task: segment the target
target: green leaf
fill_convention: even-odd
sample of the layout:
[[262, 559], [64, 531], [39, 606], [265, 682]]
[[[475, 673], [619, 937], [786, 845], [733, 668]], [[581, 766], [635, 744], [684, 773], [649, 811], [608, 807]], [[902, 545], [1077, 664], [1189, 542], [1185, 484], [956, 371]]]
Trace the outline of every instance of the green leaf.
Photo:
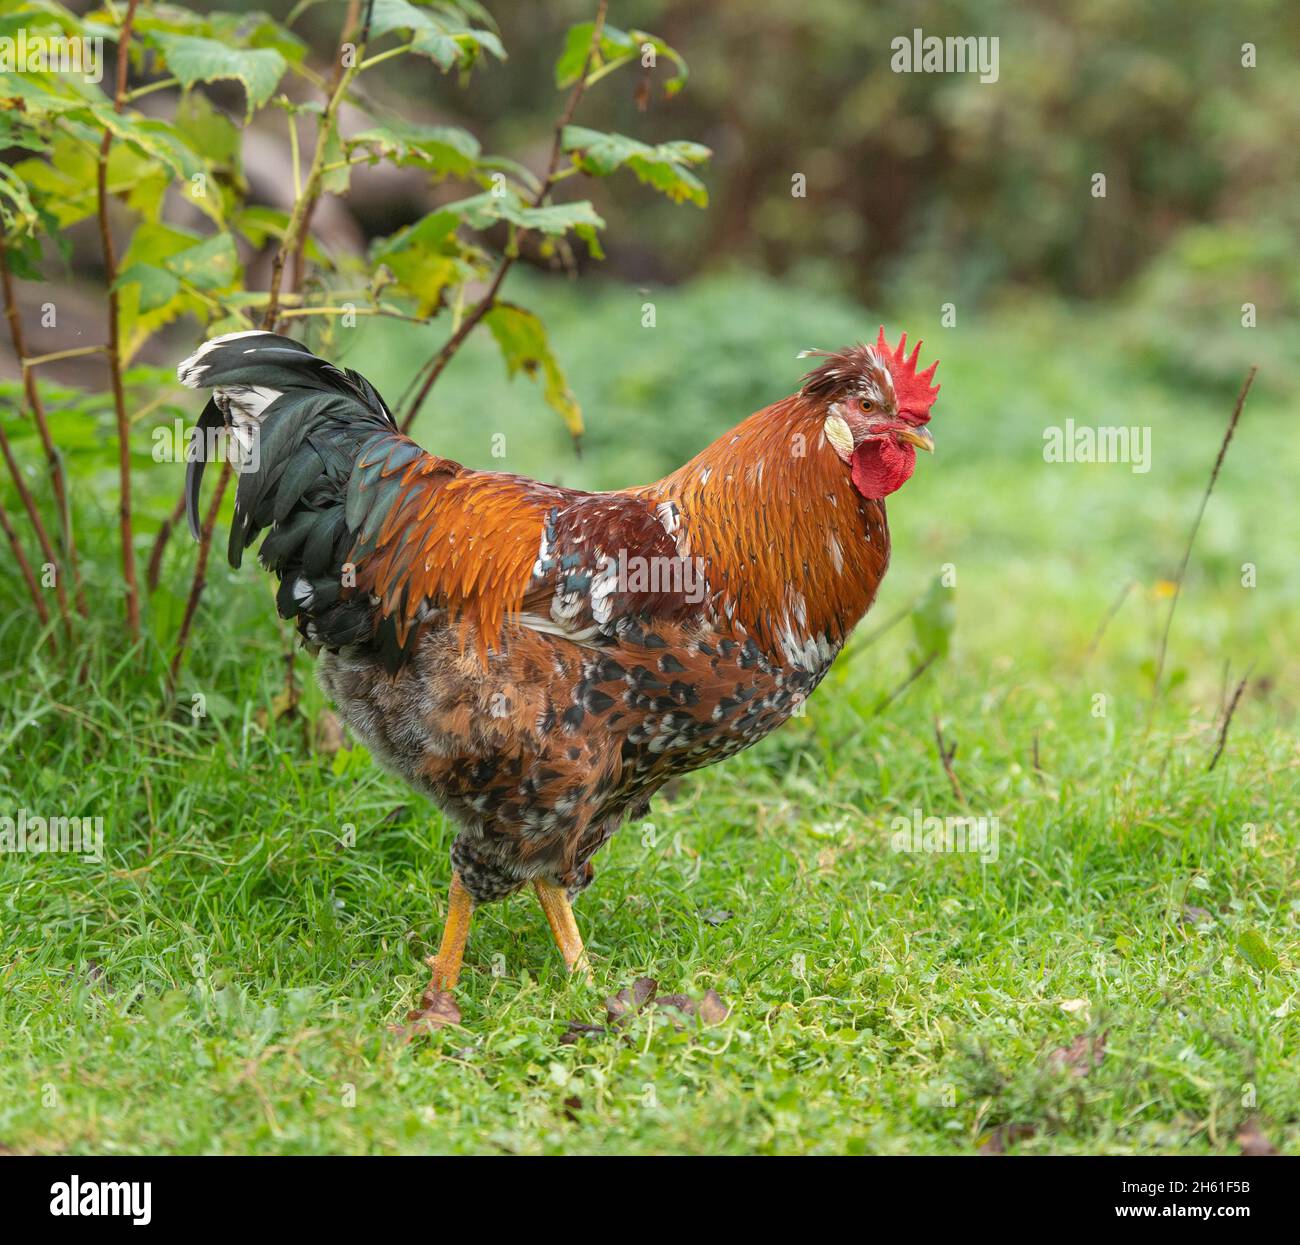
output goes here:
[[178, 131], [167, 122], [141, 117], [136, 114], [119, 114], [109, 105], [96, 105], [91, 111], [95, 124], [101, 129], [108, 129], [116, 138], [126, 142], [143, 154], [157, 160], [175, 177], [188, 178], [203, 170], [202, 162], [197, 155], [185, 142]]
[[1261, 973], [1276, 970], [1280, 964], [1279, 958], [1272, 950], [1259, 932], [1252, 929], [1242, 934], [1237, 943], [1238, 950], [1244, 959], [1257, 971]]
[[165, 260], [167, 270], [194, 288], [205, 291], [227, 290], [237, 282], [239, 266], [237, 254], [232, 235], [223, 231]]
[[117, 285], [119, 289], [132, 285], [139, 286], [137, 309], [140, 314], [146, 314], [164, 307], [181, 292], [180, 281], [174, 274], [161, 267], [137, 262], [118, 274]]
[[39, 218], [26, 186], [19, 176], [6, 166], [0, 164], [0, 219], [5, 234], [30, 232]]
[[386, 157], [400, 165], [412, 165], [429, 169], [438, 177], [469, 177], [479, 165], [480, 145], [471, 133], [457, 127], [424, 125], [393, 120], [386, 125], [374, 127], [356, 134], [348, 140], [349, 153], [362, 146], [378, 157]]
[[457, 213], [443, 209], [431, 213], [419, 221], [376, 243], [372, 250], [372, 263], [386, 265], [400, 287], [416, 299], [418, 315], [428, 315], [440, 306], [447, 286], [473, 275], [473, 262], [478, 253], [462, 243], [455, 232], [461, 220]]
[[531, 377], [542, 376], [544, 399], [562, 418], [571, 435], [576, 439], [584, 431], [581, 410], [556, 359], [551, 351], [544, 326], [535, 314], [513, 304], [500, 302], [483, 318], [501, 350], [510, 378], [522, 371]]
[[202, 316], [205, 309], [202, 300], [182, 287], [176, 295], [163, 305], [147, 311], [141, 308], [140, 301], [144, 280], [134, 276], [128, 283], [122, 277], [138, 266], [169, 268], [169, 261], [202, 243], [194, 234], [161, 224], [146, 222], [137, 227], [122, 259], [119, 278], [124, 362], [128, 362], [153, 332], [187, 312]]
[[708, 148], [692, 142], [678, 141], [651, 146], [620, 134], [601, 132], [577, 126], [566, 126], [562, 139], [564, 150], [572, 153], [575, 164], [585, 172], [595, 176], [607, 176], [623, 166], [629, 168], [640, 181], [653, 187], [675, 202], [689, 201], [701, 207], [708, 206], [707, 189], [687, 166], [705, 163], [713, 153]]
[[245, 125], [250, 120], [255, 109], [264, 105], [274, 92], [287, 67], [284, 55], [272, 48], [239, 49], [215, 40], [186, 35], [160, 33], [154, 36], [154, 41], [164, 53], [168, 67], [187, 90], [197, 83], [230, 80], [241, 82], [246, 94]]
[[59, 134], [53, 142], [48, 161], [36, 158], [20, 161], [12, 170], [23, 182], [37, 202], [44, 203], [52, 214], [60, 230], [92, 215], [96, 210], [96, 160], [92, 150], [69, 134]]
[[[679, 92], [686, 83], [688, 72], [686, 63], [679, 53], [659, 37], [640, 30], [624, 31], [607, 23], [603, 29], [599, 47], [588, 68], [589, 75], [600, 69], [641, 59], [647, 48], [651, 50], [656, 68], [660, 57], [669, 60], [677, 71], [664, 85], [665, 95], [671, 96]], [[555, 84], [560, 90], [576, 83], [582, 71], [591, 42], [594, 22], [588, 21], [572, 26], [567, 34], [564, 48], [554, 67]]]
[[414, 6], [406, 0], [374, 0], [371, 22], [371, 41], [398, 29], [410, 32], [413, 52], [430, 58], [445, 71], [458, 66], [469, 69], [484, 51], [504, 61], [507, 55], [494, 31], [471, 26], [459, 18], [450, 5], [435, 11]]
[[507, 221], [520, 227], [558, 236], [571, 230], [604, 228], [605, 223], [588, 201], [576, 201], [535, 208], [525, 203], [514, 190], [508, 190], [503, 194], [488, 192], [445, 205], [443, 211], [457, 213], [470, 228], [482, 230], [499, 221]]
[[268, 238], [282, 240], [287, 232], [289, 214], [281, 210], [262, 205], [252, 205], [242, 208], [232, 222], [232, 226], [253, 246], [259, 249], [266, 245]]
[[190, 92], [182, 98], [176, 110], [175, 127], [193, 149], [198, 152], [212, 165], [238, 170], [240, 164], [242, 141], [241, 131], [226, 115], [215, 108], [204, 94]]

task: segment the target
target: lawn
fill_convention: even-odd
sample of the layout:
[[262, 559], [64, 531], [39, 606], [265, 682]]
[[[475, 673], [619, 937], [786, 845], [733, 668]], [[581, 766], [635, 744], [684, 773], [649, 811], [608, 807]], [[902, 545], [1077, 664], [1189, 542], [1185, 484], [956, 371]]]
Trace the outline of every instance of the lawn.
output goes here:
[[[0, 811], [103, 817], [103, 863], [62, 855], [0, 855], [0, 1152], [976, 1153], [981, 1147], [1031, 1153], [1239, 1152], [1243, 1126], [1285, 1151], [1300, 1152], [1298, 945], [1296, 704], [1300, 445], [1270, 338], [1203, 350], [1139, 318], [1010, 303], [942, 330], [932, 308], [887, 317], [926, 336], [944, 386], [931, 424], [939, 451], [889, 503], [895, 562], [873, 613], [801, 718], [742, 756], [673, 785], [604, 852], [576, 911], [594, 961], [595, 985], [566, 978], [535, 903], [521, 896], [476, 915], [458, 995], [464, 1022], [408, 1043], [389, 1031], [418, 1000], [444, 913], [451, 827], [364, 755], [317, 738], [325, 702], [310, 680], [298, 719], [276, 718], [285, 654], [265, 575], [216, 567], [176, 704], [163, 699], [161, 676], [194, 548], [176, 540], [144, 650], [129, 651], [105, 621], [85, 637], [85, 681], [34, 649], [15, 576], [1, 581]], [[580, 461], [526, 379], [507, 384], [488, 341], [473, 341], [438, 388], [418, 432], [425, 444], [477, 464], [606, 487], [653, 478], [798, 381], [797, 350], [873, 335], [881, 314], [770, 284], [720, 278], [656, 294], [592, 284], [534, 289], [590, 425]], [[1176, 569], [1248, 357], [1263, 366], [1199, 533], [1172, 629], [1162, 695], [1153, 698], [1153, 669]], [[1066, 421], [1151, 428], [1151, 467], [1044, 463], [1043, 431]], [[428, 340], [385, 322], [340, 334], [329, 349], [395, 398]], [[997, 820], [997, 854], [896, 851], [895, 820], [967, 813]], [[105, 476], [81, 479], [76, 514], [93, 593], [114, 595], [114, 498]], [[907, 611], [946, 566], [952, 649], [908, 686], [917, 631]], [[662, 995], [720, 995], [730, 1014], [708, 1026], [665, 1004], [606, 1022], [606, 999], [650, 976]], [[1252, 673], [1213, 771], [1224, 701], [1249, 667]], [[179, 467], [159, 465], [153, 507], [164, 512], [179, 485]], [[936, 745], [936, 719], [954, 754], [947, 774]], [[506, 433], [507, 459], [490, 457], [494, 432]], [[656, 328], [641, 327], [646, 298], [656, 303]]]

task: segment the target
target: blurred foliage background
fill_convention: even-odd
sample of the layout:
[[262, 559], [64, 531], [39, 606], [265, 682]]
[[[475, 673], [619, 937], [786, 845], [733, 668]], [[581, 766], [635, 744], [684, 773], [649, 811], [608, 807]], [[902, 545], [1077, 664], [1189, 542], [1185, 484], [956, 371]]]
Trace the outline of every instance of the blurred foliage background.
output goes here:
[[[683, 211], [627, 180], [574, 179], [556, 197], [590, 198], [609, 224], [606, 261], [578, 260], [610, 277], [654, 287], [737, 267], [884, 308], [954, 303], [963, 315], [1035, 293], [1114, 303], [1135, 314], [1134, 337], [1161, 337], [1158, 359], [1174, 379], [1237, 378], [1245, 356], [1239, 305], [1253, 301], [1264, 329], [1293, 313], [1300, 298], [1299, 94], [1294, 88], [1300, 8], [1283, 0], [1248, 0], [1229, 6], [1087, 0], [1073, 4], [954, 0], [926, 4], [816, 0], [796, 6], [777, 0], [622, 0], [611, 7], [610, 23], [653, 30], [682, 51], [692, 69], [688, 88], [669, 100], [645, 91], [634, 71], [594, 91], [577, 118], [651, 142], [687, 136], [712, 148], [707, 211]], [[465, 87], [418, 57], [399, 58], [368, 88], [411, 121], [464, 125], [490, 150], [518, 153], [536, 169], [544, 163], [558, 106], [552, 68], [568, 27], [592, 14], [585, 0], [492, 6], [510, 61], [486, 66]], [[459, 190], [392, 168], [358, 172], [348, 201], [335, 201], [320, 226], [332, 244], [356, 246], [411, 222]], [[983, 84], [976, 74], [891, 73], [889, 41], [918, 27], [928, 34], [999, 38], [999, 79]], [[287, 149], [282, 116], [261, 112], [243, 154], [256, 199], [283, 188]], [[337, 43], [343, 0], [319, 0], [299, 8], [294, 27], [324, 64]], [[238, 116], [239, 87], [202, 89]], [[231, 2], [224, 9], [266, 8], [282, 20], [291, 6]], [[1106, 175], [1106, 199], [1093, 198], [1089, 180]], [[806, 177], [806, 198], [790, 193], [795, 174]], [[1255, 47], [1256, 66], [1242, 65], [1246, 43]]]
[[[1169, 572], [1189, 506], [1246, 367], [1259, 363], [1255, 421], [1285, 407], [1300, 380], [1297, 152], [1300, 7], [1278, 0], [1211, 6], [1090, 0], [1075, 4], [814, 0], [799, 7], [771, 0], [615, 0], [608, 21], [660, 34], [691, 66], [687, 88], [669, 97], [633, 65], [591, 87], [573, 122], [655, 143], [681, 138], [708, 145], [707, 206], [673, 202], [631, 177], [569, 177], [554, 188], [557, 201], [589, 199], [605, 221], [604, 258], [539, 246], [530, 234], [502, 292], [539, 310], [587, 420], [581, 460], [535, 387], [507, 378], [491, 341], [474, 336], [438, 385], [415, 430], [422, 443], [472, 464], [603, 488], [651, 479], [672, 469], [745, 414], [794, 389], [801, 371], [794, 352], [906, 328], [944, 361], [936, 432], [946, 453], [942, 487], [919, 474], [907, 495], [921, 507], [944, 496], [982, 511], [978, 534], [949, 529], [951, 539], [996, 541], [1027, 576], [1036, 551], [1066, 560], [1082, 539], [1119, 559], [1090, 590], [1103, 606], [1124, 572], [1149, 581]], [[570, 26], [593, 16], [591, 0], [490, 5], [508, 61], [483, 58], [470, 79], [415, 56], [398, 57], [366, 77], [367, 97], [413, 124], [464, 127], [487, 152], [507, 152], [536, 173], [545, 169], [562, 100], [554, 69]], [[468, 193], [465, 184], [385, 163], [354, 168], [347, 197], [324, 196], [312, 224], [320, 253], [364, 258], [370, 245]], [[202, 329], [184, 317], [146, 343], [128, 376], [139, 482], [138, 539], [142, 559], [177, 497], [180, 471], [149, 462], [150, 427], [197, 414], [191, 399], [166, 379]], [[80, 357], [42, 367], [71, 475], [95, 482], [73, 498], [90, 528], [107, 532], [114, 521], [112, 415], [100, 359]], [[105, 301], [94, 220], [64, 230], [64, 256], [47, 246], [42, 282], [17, 283], [34, 352], [102, 340]], [[445, 315], [429, 326], [370, 319], [349, 330], [323, 316], [291, 323], [320, 352], [365, 372], [393, 402], [452, 330]], [[1144, 478], [1117, 467], [1041, 472], [1041, 430], [1072, 415], [1078, 422], [1144, 423], [1158, 430], [1155, 470]], [[286, 211], [294, 202], [285, 114], [266, 106], [244, 130], [236, 159], [251, 205]], [[998, 38], [998, 75], [892, 72], [891, 41], [920, 27], [926, 35]], [[342, 26], [345, 0], [262, 5], [226, 0], [223, 10], [267, 8], [304, 41], [306, 62], [328, 70]], [[174, 629], [193, 546], [173, 541], [153, 612], [159, 637]], [[1271, 461], [1251, 464], [1256, 489], [1282, 489], [1297, 463], [1293, 439], [1267, 432]], [[243, 121], [243, 89], [218, 82], [193, 88], [233, 121]], [[266, 289], [270, 256], [239, 241], [246, 288]], [[279, 88], [303, 105], [318, 98], [308, 83], [288, 74]], [[60, 330], [42, 334], [38, 308], [49, 300], [60, 306]], [[1230, 520], [1241, 483], [1224, 478], [1219, 522]], [[120, 591], [110, 561], [86, 571], [107, 593]], [[135, 106], [173, 113], [175, 92], [156, 91]], [[13, 443], [36, 458], [31, 426], [14, 418]], [[474, 239], [494, 256], [508, 241], [499, 226]], [[345, 104], [339, 122], [345, 137], [370, 123]], [[0, 340], [0, 377], [18, 374], [6, 340]], [[507, 434], [508, 458], [491, 456], [490, 434]], [[1295, 589], [1275, 581], [1268, 589], [1295, 604]], [[1105, 174], [1106, 197], [1093, 196], [1094, 175]]]
[[[602, 202], [617, 235], [610, 267], [627, 278], [676, 280], [720, 261], [836, 285], [862, 300], [924, 288], [945, 299], [985, 298], [1024, 285], [1087, 298], [1121, 295], [1165, 255], [1185, 256], [1195, 268], [1181, 294], [1190, 297], [1210, 283], [1259, 277], [1261, 303], [1292, 306], [1297, 293], [1297, 130], [1300, 102], [1293, 80], [1300, 14], [1295, 5], [1260, 0], [1229, 6], [1190, 6], [1170, 0], [1134, 5], [1108, 0], [1069, 4], [966, 1], [932, 3], [750, 0], [708, 4], [634, 0], [615, 6], [619, 22], [654, 29], [685, 52], [692, 69], [690, 88], [637, 123], [635, 92], [626, 91], [612, 128], [645, 129], [655, 138], [683, 132], [714, 148], [711, 211], [694, 222], [628, 202]], [[535, 129], [549, 104], [549, 50], [582, 4], [505, 5], [499, 16], [513, 63], [449, 105], [490, 143], [510, 149]], [[974, 35], [1000, 39], [999, 80], [985, 84], [975, 74], [891, 73], [890, 41], [920, 25], [926, 35]], [[1107, 211], [1099, 211], [1087, 188], [1093, 172], [1108, 176]], [[807, 176], [807, 199], [791, 198], [792, 174]], [[1245, 42], [1257, 46], [1257, 68], [1241, 65]], [[1160, 292], [1173, 304], [1187, 301], [1165, 281]], [[1222, 230], [1218, 247], [1202, 235], [1206, 224]]]

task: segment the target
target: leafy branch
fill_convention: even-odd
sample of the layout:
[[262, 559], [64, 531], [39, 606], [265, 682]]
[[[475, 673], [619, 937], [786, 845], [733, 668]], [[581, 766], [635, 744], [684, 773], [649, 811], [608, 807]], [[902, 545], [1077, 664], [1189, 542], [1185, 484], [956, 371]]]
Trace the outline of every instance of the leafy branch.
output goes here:
[[[2, 423], [0, 423], [0, 451], [45, 560], [56, 568], [54, 583], [65, 634], [70, 644], [73, 638], [67, 595], [58, 571], [58, 559], [37, 505], [16, 458]], [[49, 433], [48, 421], [32, 369], [23, 366], [23, 383], [28, 408], [39, 430], [50, 467], [57, 502], [64, 517], [64, 549], [70, 563], [75, 564], [71, 523], [61, 465]], [[3, 285], [4, 304], [14, 350], [21, 366], [28, 359], [26, 344], [3, 239], [0, 239], [0, 279]], [[42, 622], [48, 621], [48, 612], [38, 584], [27, 560], [16, 532], [6, 516], [4, 529]]]
[[[109, 158], [114, 136], [112, 129], [105, 127], [100, 146], [97, 169], [97, 212], [103, 261], [108, 292], [108, 366], [117, 428], [119, 475], [119, 523], [123, 580], [125, 591], [127, 628], [132, 639], [138, 639], [140, 632], [140, 597], [136, 571], [131, 500], [130, 426], [122, 377], [122, 347], [117, 258], [109, 217]], [[120, 114], [125, 104], [129, 50], [139, 0], [130, 0], [118, 38], [114, 112]]]
[[[298, 196], [287, 226], [275, 253], [269, 287], [269, 295], [260, 326], [267, 331], [274, 331], [279, 315], [281, 293], [286, 263], [291, 255], [297, 256], [305, 242], [308, 225], [321, 191], [324, 167], [337, 125], [338, 110], [361, 66], [364, 46], [357, 48], [351, 64], [339, 74], [319, 122], [312, 162], [303, 193]], [[168, 688], [174, 688], [192, 632], [195, 616], [206, 585], [206, 575], [216, 523], [233, 472], [229, 460], [223, 463], [216, 488], [202, 522], [194, 572], [168, 672]], [[357, 20], [357, 6], [354, 2], [349, 8], [340, 45], [338, 63], [342, 66], [344, 48]], [[292, 681], [291, 664], [288, 668], [288, 679]]]
[[[506, 249], [484, 294], [442, 347], [421, 369], [417, 390], [401, 421], [401, 431], [408, 432], [431, 389], [470, 334], [494, 307], [503, 282], [518, 256], [518, 236], [513, 236], [513, 245]], [[555, 127], [550, 157], [545, 175], [532, 200], [532, 208], [542, 208], [555, 183], [564, 149], [564, 135], [588, 86], [588, 71], [598, 52], [609, 0], [600, 0], [580, 72]]]
[[[347, 0], [337, 58], [328, 72], [310, 68], [307, 45], [290, 27], [262, 13], [203, 12], [117, 0], [75, 15], [58, 0], [37, 0], [23, 11], [32, 31], [82, 38], [99, 34], [117, 45], [116, 74], [103, 88], [79, 75], [43, 70], [4, 76], [0, 142], [25, 154], [0, 170], [0, 282], [29, 417], [46, 461], [59, 528], [42, 515], [14, 424], [0, 423], [0, 452], [13, 483], [4, 482], [0, 525], [42, 624], [55, 618], [39, 562], [49, 564], [63, 635], [74, 644], [73, 607], [89, 613], [73, 533], [69, 475], [82, 463], [97, 471], [104, 461], [99, 425], [110, 421], [115, 435], [103, 447], [114, 459], [127, 636], [143, 636], [145, 606], [164, 606], [151, 620], [169, 650], [163, 681], [173, 688], [184, 665], [203, 597], [217, 523], [228, 498], [233, 468], [224, 462], [200, 516], [198, 552], [180, 599], [163, 587], [170, 541], [183, 521], [183, 500], [160, 505], [132, 474], [132, 441], [161, 408], [181, 426], [193, 407], [179, 403], [168, 372], [135, 361], [156, 332], [188, 316], [207, 336], [260, 325], [269, 331], [296, 323], [325, 335], [365, 317], [426, 324], [449, 311], [451, 333], [415, 375], [401, 408], [407, 427], [450, 361], [476, 327], [487, 327], [509, 373], [540, 379], [542, 397], [576, 437], [582, 428], [580, 408], [536, 312], [501, 297], [525, 238], [567, 259], [576, 239], [598, 260], [603, 222], [589, 201], [552, 201], [557, 183], [575, 175], [603, 177], [623, 169], [674, 202], [704, 205], [708, 196], [693, 169], [710, 155], [696, 143], [651, 143], [573, 125], [576, 110], [593, 84], [639, 56], [646, 71], [664, 59], [666, 95], [679, 90], [686, 72], [681, 56], [654, 35], [609, 27], [606, 0], [599, 0], [594, 20], [571, 28], [554, 70], [558, 90], [566, 92], [543, 173], [482, 147], [464, 128], [413, 121], [365, 97], [360, 84], [366, 72], [413, 57], [461, 75], [505, 53], [491, 17], [476, 0]], [[53, 339], [34, 352], [24, 336], [13, 280], [41, 281], [46, 246], [65, 249], [69, 230], [91, 220], [97, 225], [106, 283], [106, 342], [91, 347]], [[355, 167], [382, 163], [420, 170], [432, 184], [451, 180], [469, 188], [416, 222], [372, 242], [363, 263], [325, 253], [312, 226], [325, 195], [346, 199]], [[243, 91], [243, 124], [271, 105], [285, 110], [294, 196], [281, 207], [250, 203], [243, 128], [203, 88], [233, 82]], [[55, 389], [38, 373], [43, 365], [102, 354], [109, 365], [105, 393]], [[248, 289], [242, 260], [252, 249], [271, 258], [266, 290]], [[157, 524], [139, 584], [135, 526]], [[278, 87], [287, 74], [309, 85], [312, 103]], [[346, 136], [338, 123], [345, 103], [365, 120]], [[480, 239], [504, 228], [506, 244], [495, 257]], [[56, 441], [46, 414], [58, 392], [60, 440]], [[309, 114], [316, 128], [310, 153], [298, 150]], [[170, 462], [182, 445], [157, 455], [162, 423], [153, 428], [156, 460]], [[163, 603], [178, 604], [174, 632]], [[644, 104], [650, 79], [647, 72], [636, 91]], [[148, 96], [148, 115], [133, 106]]]

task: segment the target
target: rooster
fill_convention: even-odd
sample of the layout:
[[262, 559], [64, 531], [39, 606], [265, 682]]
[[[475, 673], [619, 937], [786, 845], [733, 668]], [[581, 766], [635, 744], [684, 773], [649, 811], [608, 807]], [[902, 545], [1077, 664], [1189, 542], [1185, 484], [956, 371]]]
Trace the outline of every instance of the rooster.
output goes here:
[[[385, 401], [358, 372], [337, 368], [289, 338], [257, 330], [214, 338], [178, 366], [183, 385], [212, 390], [199, 431], [225, 430], [247, 449], [228, 540], [231, 566], [264, 529], [259, 560], [279, 578], [278, 611], [295, 620], [327, 696], [376, 760], [433, 801], [456, 823], [447, 921], [426, 1000], [456, 985], [473, 909], [533, 884], [567, 968], [590, 970], [570, 903], [593, 880], [592, 858], [627, 816], [640, 817], [664, 782], [748, 748], [800, 710], [874, 600], [891, 553], [884, 500], [912, 476], [918, 449], [929, 452], [935, 364], [918, 373], [919, 348], [889, 347], [882, 327], [876, 343], [823, 353], [796, 393], [756, 413], [658, 483], [614, 492], [588, 493], [509, 474], [474, 470], [432, 454], [401, 433]], [[203, 454], [186, 471], [186, 511], [196, 537]]]

